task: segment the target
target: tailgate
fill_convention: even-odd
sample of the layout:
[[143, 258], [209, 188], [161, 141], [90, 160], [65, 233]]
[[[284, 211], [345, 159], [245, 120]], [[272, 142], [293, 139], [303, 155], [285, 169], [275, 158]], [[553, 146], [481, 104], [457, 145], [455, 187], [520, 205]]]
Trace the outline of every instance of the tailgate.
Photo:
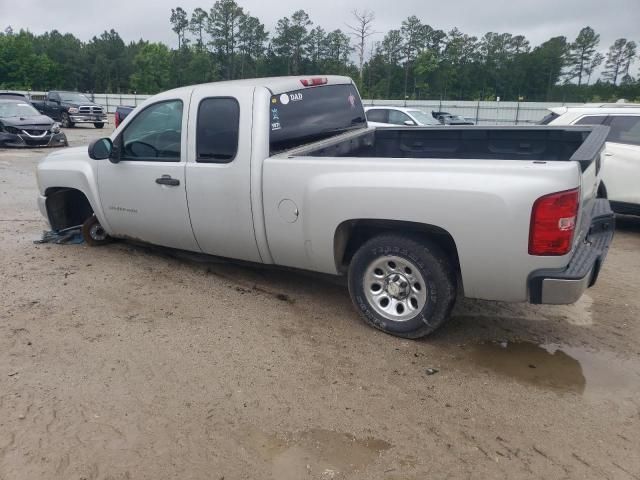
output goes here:
[[589, 230], [595, 206], [602, 173], [602, 162], [605, 160], [603, 154], [607, 137], [609, 133], [609, 127], [605, 126], [593, 126], [591, 131], [582, 144], [575, 152], [570, 159], [579, 163], [581, 168], [581, 206], [579, 215], [580, 219], [574, 241], [574, 247], [584, 240]]

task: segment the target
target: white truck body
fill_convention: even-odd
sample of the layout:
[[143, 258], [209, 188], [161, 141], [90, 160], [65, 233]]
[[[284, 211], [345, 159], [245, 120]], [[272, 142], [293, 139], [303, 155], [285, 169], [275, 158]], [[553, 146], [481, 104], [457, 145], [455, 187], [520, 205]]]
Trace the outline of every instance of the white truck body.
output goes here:
[[[128, 128], [150, 106], [169, 101], [182, 101], [182, 116], [174, 146], [180, 153], [176, 161], [91, 160], [86, 147], [51, 153], [37, 168], [40, 209], [56, 230], [82, 221], [92, 213], [110, 236], [264, 264], [274, 264], [332, 274], [345, 274], [355, 235], [381, 228], [385, 231], [416, 230], [445, 242], [465, 296], [493, 300], [544, 303], [571, 303], [593, 282], [611, 236], [581, 277], [562, 277], [578, 250], [583, 249], [595, 215], [606, 219], [608, 207], [595, 204], [604, 135], [588, 126], [576, 131], [546, 127], [512, 128], [513, 135], [582, 135], [564, 162], [535, 157], [538, 140], [520, 140], [516, 148], [527, 152], [512, 159], [494, 148], [493, 137], [499, 147], [505, 129], [474, 127], [448, 127], [373, 129], [365, 125], [309, 143], [303, 141], [286, 150], [273, 152], [274, 132], [288, 127], [273, 121], [285, 113], [289, 99], [299, 95], [303, 103], [310, 90], [339, 86], [355, 91], [350, 78], [329, 76], [318, 86], [302, 87], [300, 78], [292, 77], [214, 83], [181, 88], [153, 96], [127, 118], [110, 137], [115, 149]], [[580, 201], [571, 250], [562, 255], [533, 255], [528, 252], [533, 204], [543, 196], [578, 188]], [[203, 164], [196, 153], [198, 112], [205, 98], [233, 99], [239, 107], [237, 152], [231, 161]], [[405, 137], [411, 131], [418, 135], [459, 135], [463, 140], [478, 135], [490, 142], [491, 155], [466, 158], [464, 154], [448, 155], [446, 147], [438, 157], [428, 151], [431, 141]], [[69, 191], [88, 200], [84, 209], [70, 211]], [[556, 272], [555, 278], [541, 278], [537, 293], [532, 292], [532, 279], [536, 272]], [[353, 111], [361, 111], [360, 100], [344, 95]], [[371, 150], [384, 148], [385, 142], [403, 155]], [[158, 184], [169, 176], [174, 185]], [[408, 157], [414, 149], [417, 158]]]

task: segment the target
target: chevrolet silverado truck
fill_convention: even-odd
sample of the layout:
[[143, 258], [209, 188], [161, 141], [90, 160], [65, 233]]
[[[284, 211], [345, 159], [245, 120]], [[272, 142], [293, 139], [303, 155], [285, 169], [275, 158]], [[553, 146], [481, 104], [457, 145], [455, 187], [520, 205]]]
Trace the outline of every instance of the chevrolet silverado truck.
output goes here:
[[38, 165], [39, 207], [55, 231], [80, 224], [88, 245], [102, 245], [112, 238], [133, 239], [163, 246], [263, 264], [271, 264], [348, 277], [348, 288], [356, 309], [369, 325], [399, 337], [416, 338], [430, 334], [446, 321], [458, 296], [502, 301], [562, 304], [574, 303], [596, 280], [613, 235], [613, 216], [606, 199], [596, 199], [607, 128], [602, 126], [556, 127], [368, 127], [358, 91], [349, 77], [332, 76], [307, 78], [291, 77], [220, 82], [180, 88], [153, 96], [128, 116], [110, 137], [97, 140], [88, 146], [50, 154]]
[[61, 123], [62, 127], [67, 128], [72, 128], [75, 124], [82, 123], [92, 123], [95, 128], [103, 128], [107, 120], [107, 115], [102, 106], [95, 103], [82, 93], [61, 91], [49, 91], [44, 101], [32, 101], [33, 106], [43, 114], [48, 116]]

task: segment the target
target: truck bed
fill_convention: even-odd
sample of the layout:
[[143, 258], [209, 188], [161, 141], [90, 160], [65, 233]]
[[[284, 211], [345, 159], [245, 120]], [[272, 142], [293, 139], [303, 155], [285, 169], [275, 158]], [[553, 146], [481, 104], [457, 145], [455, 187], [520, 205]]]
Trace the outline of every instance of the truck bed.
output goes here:
[[386, 127], [348, 133], [343, 135], [285, 152], [286, 156], [333, 157], [406, 158], [426, 158], [546, 161], [578, 161], [584, 171], [592, 161], [598, 158], [609, 128], [601, 126], [553, 127], [506, 127]]

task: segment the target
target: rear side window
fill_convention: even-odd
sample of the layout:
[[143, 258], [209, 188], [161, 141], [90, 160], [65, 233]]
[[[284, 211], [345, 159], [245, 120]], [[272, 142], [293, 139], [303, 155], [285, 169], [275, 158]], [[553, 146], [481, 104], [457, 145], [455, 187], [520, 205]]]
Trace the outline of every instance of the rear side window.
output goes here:
[[239, 103], [233, 98], [208, 98], [201, 101], [198, 112], [196, 141], [197, 147], [197, 162], [204, 163], [230, 163], [235, 157], [238, 149], [239, 127]]
[[596, 116], [587, 116], [580, 118], [576, 123], [575, 121], [575, 125], [600, 125], [604, 124], [605, 120], [607, 119], [607, 115], [598, 115]]
[[388, 123], [388, 110], [382, 109], [373, 109], [366, 112], [366, 116], [368, 121], [372, 122], [383, 123]]
[[609, 136], [607, 140], [610, 142], [636, 145], [640, 145], [640, 116], [611, 116], [610, 128], [611, 128]]
[[274, 153], [333, 136], [353, 129], [366, 127], [366, 120], [364, 110], [358, 92], [353, 84], [340, 84], [301, 89], [271, 96], [270, 111], [270, 151]]

